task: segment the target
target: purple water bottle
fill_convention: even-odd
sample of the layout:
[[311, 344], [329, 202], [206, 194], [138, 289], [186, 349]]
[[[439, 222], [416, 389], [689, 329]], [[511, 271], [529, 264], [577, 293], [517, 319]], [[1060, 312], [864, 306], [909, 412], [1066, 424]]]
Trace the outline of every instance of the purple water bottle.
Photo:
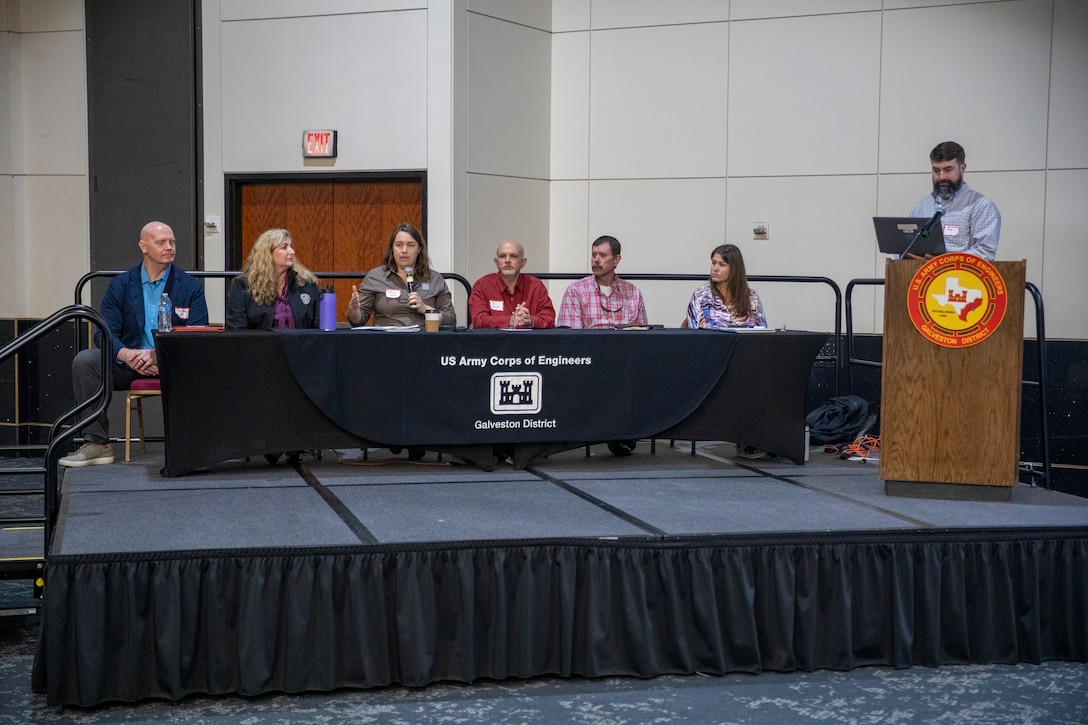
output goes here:
[[336, 329], [337, 323], [337, 309], [336, 298], [333, 285], [330, 283], [321, 295], [319, 309], [319, 323], [322, 330], [332, 330]]

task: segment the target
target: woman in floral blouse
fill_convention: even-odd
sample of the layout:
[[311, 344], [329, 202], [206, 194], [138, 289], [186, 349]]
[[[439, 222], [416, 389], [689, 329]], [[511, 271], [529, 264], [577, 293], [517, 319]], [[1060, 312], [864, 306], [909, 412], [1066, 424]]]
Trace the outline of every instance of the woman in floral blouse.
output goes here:
[[720, 329], [740, 327], [766, 328], [766, 321], [759, 295], [749, 287], [743, 259], [740, 249], [731, 243], [714, 248], [711, 258], [710, 283], [695, 289], [687, 309], [687, 326], [691, 328]]

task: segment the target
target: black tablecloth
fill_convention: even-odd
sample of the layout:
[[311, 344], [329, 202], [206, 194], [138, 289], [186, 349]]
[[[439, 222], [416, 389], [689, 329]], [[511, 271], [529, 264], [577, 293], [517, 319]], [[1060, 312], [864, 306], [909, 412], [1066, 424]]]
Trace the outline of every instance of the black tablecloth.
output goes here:
[[681, 334], [665, 331], [639, 331], [619, 334], [615, 331], [488, 331], [465, 333], [404, 333], [356, 332], [329, 336], [318, 332], [279, 335], [293, 376], [305, 393], [334, 423], [361, 438], [407, 445], [527, 442], [632, 439], [645, 437], [680, 422], [690, 414], [722, 377], [738, 336], [726, 334]]
[[680, 438], [731, 440], [764, 447], [800, 462], [803, 458], [804, 396], [813, 360], [828, 335], [821, 333], [789, 332], [730, 333], [695, 330], [609, 331], [533, 330], [420, 333], [309, 330], [282, 332], [175, 333], [157, 338], [166, 424], [166, 475], [174, 476], [229, 458], [279, 451], [369, 445], [421, 446], [441, 450], [508, 444], [563, 445], [664, 435]]

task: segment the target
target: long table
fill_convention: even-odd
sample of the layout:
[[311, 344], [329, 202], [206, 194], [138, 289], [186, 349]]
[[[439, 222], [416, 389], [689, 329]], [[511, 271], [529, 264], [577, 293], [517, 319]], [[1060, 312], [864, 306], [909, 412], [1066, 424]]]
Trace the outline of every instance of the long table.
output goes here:
[[156, 344], [162, 384], [166, 447], [165, 476], [175, 477], [224, 460], [275, 452], [342, 447], [415, 446], [456, 455], [490, 469], [498, 452], [511, 455], [519, 468], [537, 456], [590, 443], [653, 437], [692, 440], [727, 440], [761, 447], [801, 464], [805, 456], [804, 401], [812, 365], [829, 334], [794, 331], [721, 332], [677, 329], [632, 331], [578, 330], [395, 332], [349, 330], [319, 331], [174, 332], [158, 336]]

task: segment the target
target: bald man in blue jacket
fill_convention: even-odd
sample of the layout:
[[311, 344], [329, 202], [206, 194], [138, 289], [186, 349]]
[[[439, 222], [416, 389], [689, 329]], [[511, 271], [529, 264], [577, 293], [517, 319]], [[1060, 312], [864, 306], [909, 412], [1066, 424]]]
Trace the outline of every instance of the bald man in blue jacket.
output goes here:
[[[143, 226], [138, 244], [144, 260], [126, 273], [114, 278], [108, 287], [100, 311], [109, 328], [114, 358], [112, 390], [128, 390], [135, 379], [158, 377], [158, 370], [153, 335], [157, 328], [158, 303], [163, 292], [168, 294], [173, 305], [172, 324], [178, 326], [208, 324], [208, 313], [202, 283], [175, 265], [176, 241], [172, 229], [162, 222], [154, 221]], [[73, 467], [114, 463], [114, 457], [109, 442], [107, 411], [83, 429], [84, 444], [74, 453], [61, 459], [60, 465]], [[102, 382], [101, 351], [94, 349], [79, 351], [74, 360], [72, 374], [76, 401], [83, 401], [93, 396]], [[102, 347], [101, 334], [95, 333], [95, 344]]]

